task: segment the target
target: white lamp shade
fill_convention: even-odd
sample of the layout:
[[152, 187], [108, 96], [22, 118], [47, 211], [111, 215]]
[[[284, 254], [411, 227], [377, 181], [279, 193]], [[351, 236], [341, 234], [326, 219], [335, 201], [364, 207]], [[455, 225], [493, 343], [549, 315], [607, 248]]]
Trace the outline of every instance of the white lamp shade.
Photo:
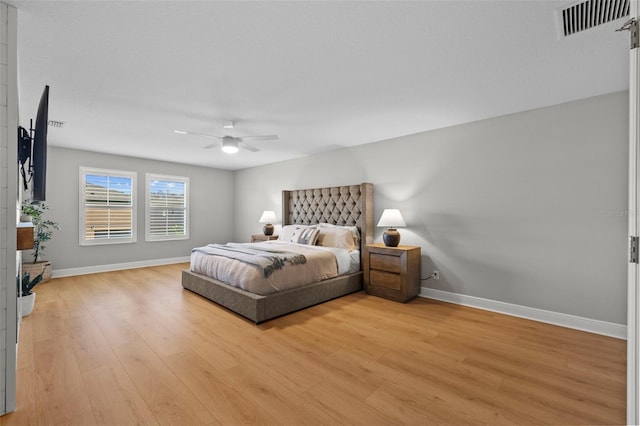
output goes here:
[[259, 223], [272, 223], [276, 221], [276, 216], [274, 211], [264, 211], [261, 217], [260, 218]]
[[403, 227], [407, 226], [399, 210], [397, 209], [385, 209], [383, 212], [381, 217], [377, 225], [379, 227], [385, 227], [390, 228]]

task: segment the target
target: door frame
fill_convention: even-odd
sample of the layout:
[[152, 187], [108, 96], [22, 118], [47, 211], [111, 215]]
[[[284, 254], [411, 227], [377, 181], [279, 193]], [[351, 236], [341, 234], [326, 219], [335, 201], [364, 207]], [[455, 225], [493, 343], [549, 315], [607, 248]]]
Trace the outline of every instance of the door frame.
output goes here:
[[[629, 92], [629, 236], [639, 236], [640, 220], [639, 200], [640, 178], [639, 170], [640, 160], [640, 59], [639, 48], [630, 49]], [[639, 397], [639, 346], [640, 314], [638, 310], [640, 303], [639, 294], [640, 264], [629, 262], [628, 273], [627, 328], [627, 424], [640, 424], [639, 408], [640, 404]], [[630, 0], [630, 17], [638, 20], [640, 9], [640, 0]]]

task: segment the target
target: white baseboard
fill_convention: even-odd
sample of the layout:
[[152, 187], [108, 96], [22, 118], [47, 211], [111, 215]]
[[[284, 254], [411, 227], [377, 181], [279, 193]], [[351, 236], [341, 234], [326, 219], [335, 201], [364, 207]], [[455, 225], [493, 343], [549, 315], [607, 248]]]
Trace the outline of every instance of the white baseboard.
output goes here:
[[182, 257], [129, 262], [114, 264], [101, 265], [86, 267], [52, 270], [52, 278], [82, 275], [96, 273], [138, 268], [171, 264], [187, 262], [190, 262], [190, 256]]
[[482, 298], [422, 287], [419, 296], [490, 311], [570, 328], [627, 340], [627, 329], [626, 325], [613, 323], [560, 313]]

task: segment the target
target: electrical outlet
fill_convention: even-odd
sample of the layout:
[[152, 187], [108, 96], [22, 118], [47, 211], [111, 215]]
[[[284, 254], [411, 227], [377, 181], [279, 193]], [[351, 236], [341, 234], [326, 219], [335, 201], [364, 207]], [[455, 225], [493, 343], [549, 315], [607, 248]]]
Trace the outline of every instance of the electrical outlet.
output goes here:
[[434, 280], [439, 280], [440, 278], [440, 272], [438, 270], [434, 270], [433, 274], [432, 275]]

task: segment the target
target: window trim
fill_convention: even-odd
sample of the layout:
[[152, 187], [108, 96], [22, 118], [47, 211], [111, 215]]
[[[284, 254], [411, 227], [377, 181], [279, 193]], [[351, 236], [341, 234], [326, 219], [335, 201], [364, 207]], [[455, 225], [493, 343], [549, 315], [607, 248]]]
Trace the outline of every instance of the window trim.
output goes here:
[[[190, 205], [189, 198], [190, 186], [189, 177], [183, 176], [167, 175], [155, 173], [145, 173], [145, 179], [146, 183], [145, 188], [145, 241], [149, 242], [183, 240], [188, 240], [190, 237]], [[150, 209], [151, 180], [170, 181], [179, 182], [183, 183], [185, 188], [184, 201], [185, 205], [184, 210], [184, 234], [172, 236], [170, 235], [151, 235], [150, 230], [151, 221], [150, 219], [151, 207]]]
[[[79, 173], [79, 246], [86, 246], [120, 244], [129, 244], [137, 242], [137, 174], [136, 172], [80, 166]], [[131, 238], [108, 238], [86, 239], [84, 230], [86, 215], [86, 204], [84, 187], [86, 176], [91, 174], [115, 177], [131, 178], [131, 208], [132, 212], [131, 227]]]

